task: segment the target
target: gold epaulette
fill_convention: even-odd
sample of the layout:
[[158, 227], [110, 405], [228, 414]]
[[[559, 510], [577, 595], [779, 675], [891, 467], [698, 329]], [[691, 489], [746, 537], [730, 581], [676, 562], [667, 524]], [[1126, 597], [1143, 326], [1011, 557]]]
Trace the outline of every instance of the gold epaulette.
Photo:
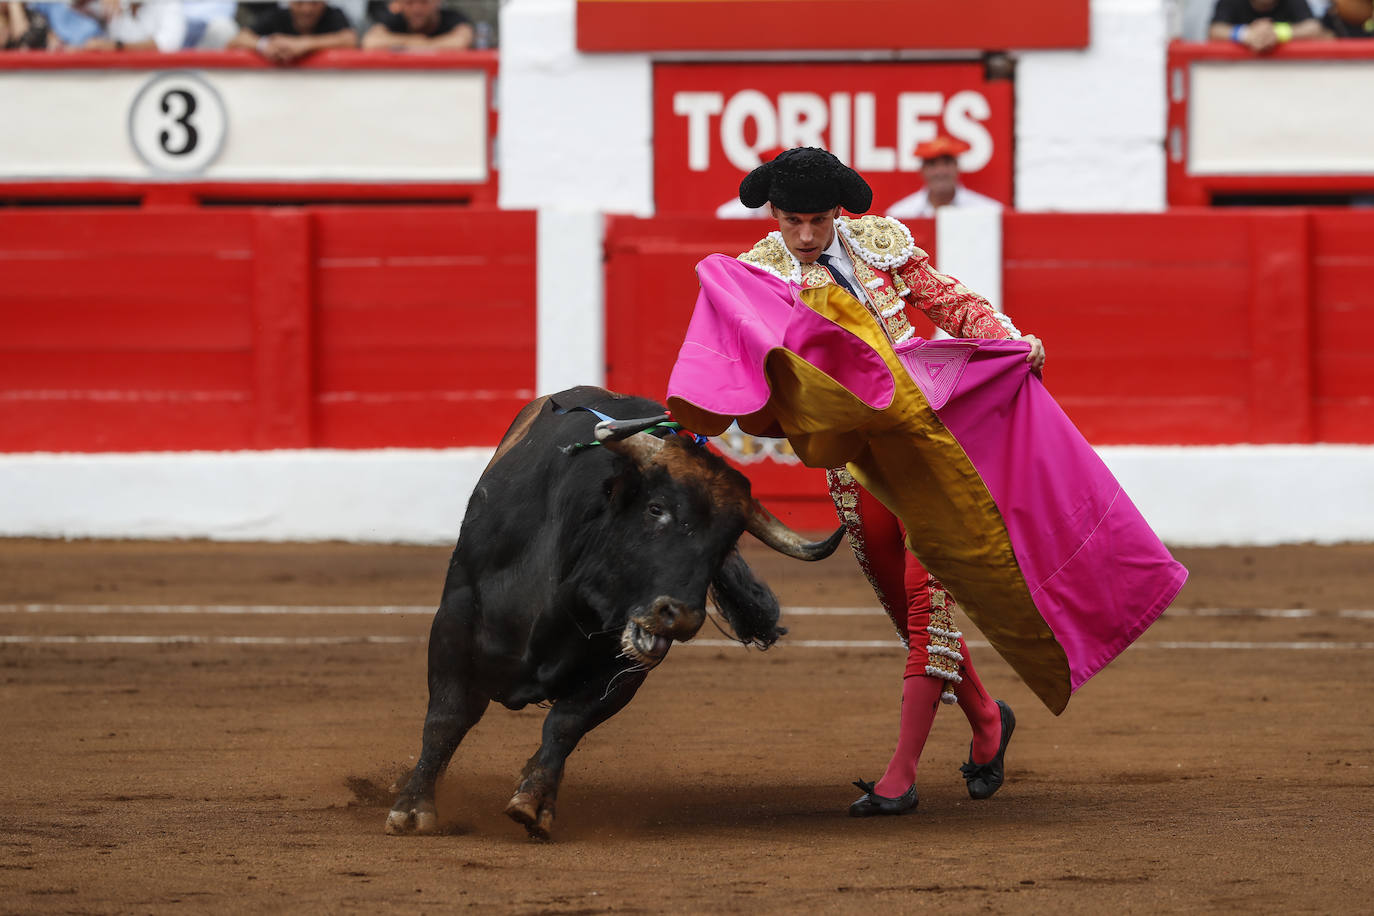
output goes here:
[[796, 258], [790, 253], [782, 239], [780, 232], [775, 230], [756, 243], [750, 250], [738, 256], [739, 260], [752, 264], [788, 282], [801, 285], [800, 265]]
[[842, 217], [836, 222], [852, 251], [871, 266], [888, 271], [900, 266], [919, 251], [907, 227], [896, 219], [869, 214], [856, 219]]

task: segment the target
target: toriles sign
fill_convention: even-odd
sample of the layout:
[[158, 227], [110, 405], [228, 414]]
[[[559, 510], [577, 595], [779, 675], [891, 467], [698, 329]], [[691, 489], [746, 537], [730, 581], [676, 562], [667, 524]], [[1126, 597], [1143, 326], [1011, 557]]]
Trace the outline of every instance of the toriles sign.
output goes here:
[[658, 64], [654, 71], [655, 198], [657, 211], [731, 215], [740, 181], [747, 172], [780, 150], [797, 146], [823, 146], [860, 171], [874, 188], [873, 212], [878, 212], [921, 187], [916, 146], [943, 133], [966, 142], [971, 148], [959, 157], [964, 185], [1008, 204], [1012, 201], [1012, 83], [985, 79], [982, 64], [905, 62], [858, 64]]
[[577, 45], [583, 52], [755, 50], [920, 50], [943, 49], [999, 50], [1087, 47], [1089, 34], [1089, 0], [1041, 0], [1030, 5], [1002, 0], [733, 0], [577, 0]]

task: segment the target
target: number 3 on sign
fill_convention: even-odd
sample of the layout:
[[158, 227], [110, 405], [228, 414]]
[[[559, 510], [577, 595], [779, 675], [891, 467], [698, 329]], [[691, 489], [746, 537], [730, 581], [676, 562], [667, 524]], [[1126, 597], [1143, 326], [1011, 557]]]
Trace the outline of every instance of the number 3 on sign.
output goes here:
[[190, 176], [201, 174], [216, 158], [221, 151], [227, 130], [227, 116], [222, 100], [209, 82], [199, 75], [191, 72], [178, 71], [155, 74], [141, 87], [130, 109], [129, 120], [130, 139], [136, 152], [153, 172], [167, 175]]

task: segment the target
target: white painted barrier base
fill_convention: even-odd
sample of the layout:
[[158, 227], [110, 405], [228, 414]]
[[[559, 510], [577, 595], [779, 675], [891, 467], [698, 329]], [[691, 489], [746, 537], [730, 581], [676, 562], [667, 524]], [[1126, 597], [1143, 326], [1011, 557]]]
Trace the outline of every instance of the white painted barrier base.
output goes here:
[[444, 450], [329, 450], [100, 454], [0, 454], [0, 535], [8, 536], [295, 541], [340, 539], [365, 542], [452, 543], [456, 538], [468, 497], [493, 451], [485, 448]]
[[[492, 452], [488, 449], [422, 450], [368, 450], [99, 454], [0, 454], [0, 537], [195, 539], [280, 541], [339, 540], [366, 542], [446, 544], [455, 540], [469, 494]], [[1374, 541], [1374, 446], [1104, 447], [1098, 451], [1164, 541], [1176, 546], [1257, 545]]]

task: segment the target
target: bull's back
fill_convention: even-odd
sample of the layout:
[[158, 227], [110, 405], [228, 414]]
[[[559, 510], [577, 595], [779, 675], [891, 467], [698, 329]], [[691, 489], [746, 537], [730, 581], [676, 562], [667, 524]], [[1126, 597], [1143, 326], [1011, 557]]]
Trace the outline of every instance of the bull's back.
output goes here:
[[520, 410], [503, 436], [484, 472], [484, 477], [501, 465], [510, 465], [506, 458], [519, 451], [517, 471], [538, 468], [540, 473], [558, 457], [567, 457], [566, 449], [595, 444], [594, 427], [605, 417], [627, 419], [659, 415], [667, 410], [662, 404], [643, 397], [622, 395], [594, 386], [579, 386], [534, 399]]

